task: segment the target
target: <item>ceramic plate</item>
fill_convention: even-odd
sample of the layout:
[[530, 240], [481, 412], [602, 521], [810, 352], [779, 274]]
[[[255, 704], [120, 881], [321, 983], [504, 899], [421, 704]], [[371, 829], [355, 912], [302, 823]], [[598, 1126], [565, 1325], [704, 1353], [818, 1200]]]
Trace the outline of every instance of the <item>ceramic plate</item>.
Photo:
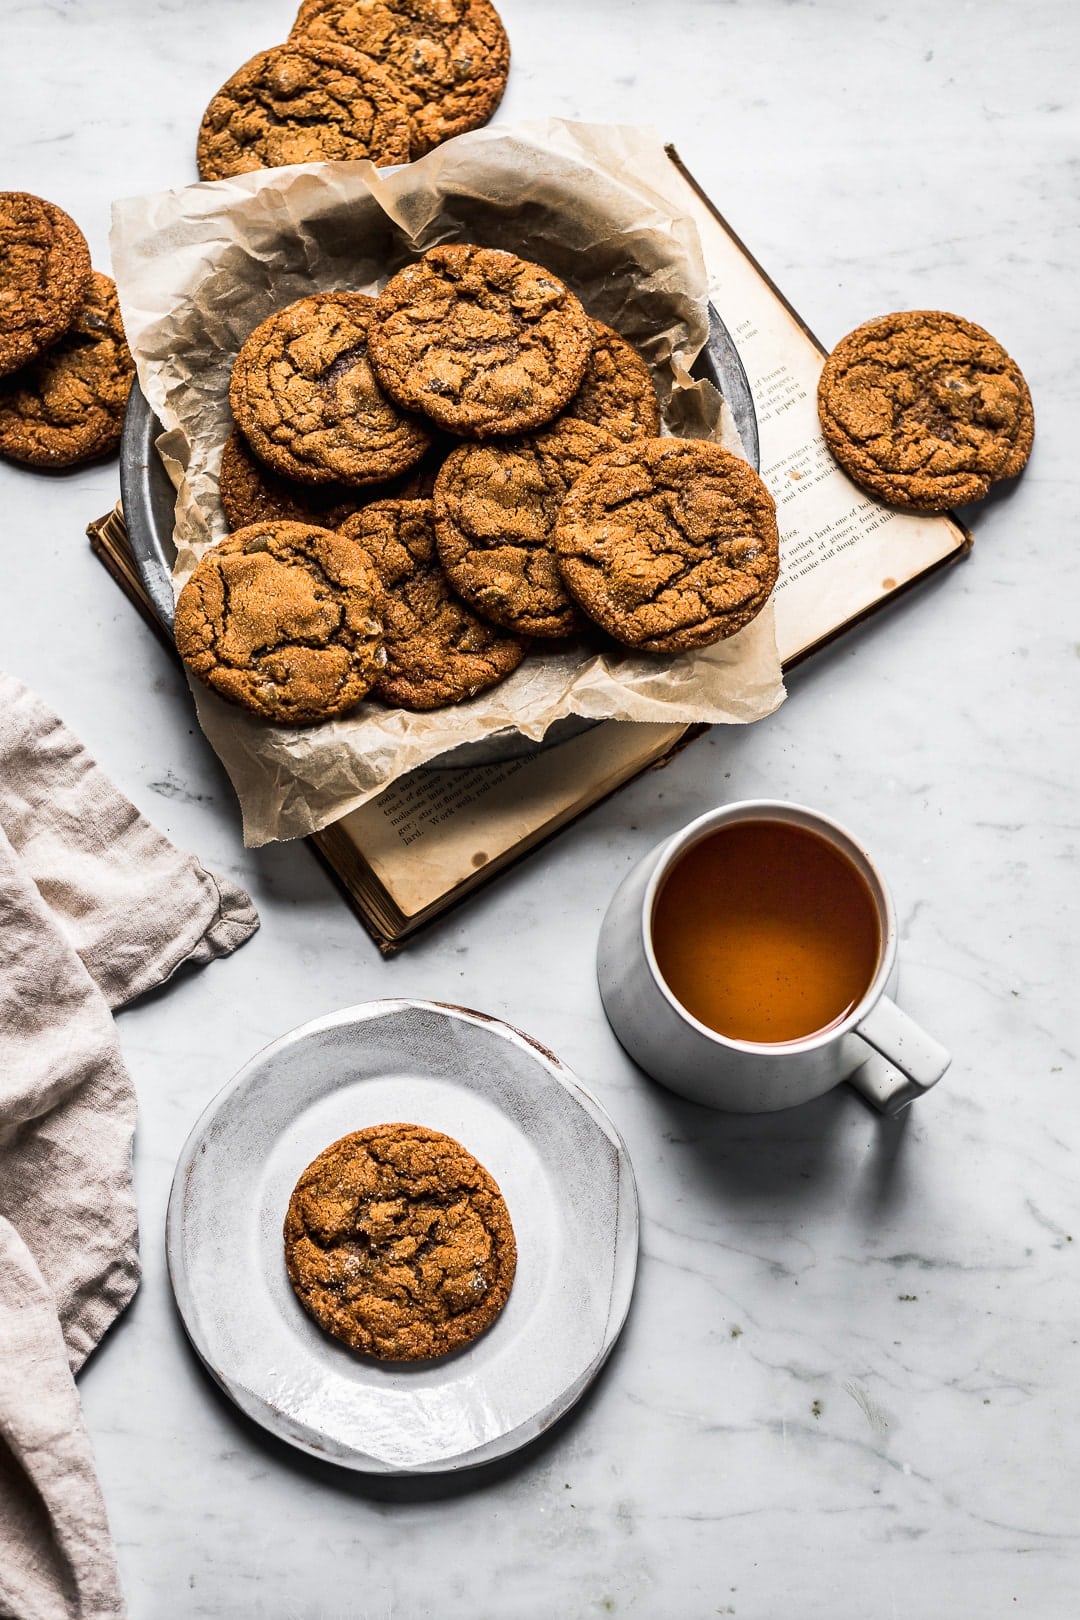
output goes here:
[[[180, 1156], [168, 1205], [167, 1246], [171, 1280], [185, 1328], [207, 1369], [242, 1410], [275, 1435], [315, 1455], [370, 1474], [430, 1473], [471, 1466], [506, 1455], [538, 1436], [574, 1404], [602, 1366], [626, 1318], [637, 1264], [637, 1195], [627, 1151], [608, 1116], [559, 1060], [525, 1035], [486, 1015], [428, 1002], [380, 1000], [303, 1025], [263, 1050], [219, 1093], [198, 1121]], [[368, 1125], [401, 1120], [443, 1131], [460, 1141], [494, 1175], [506, 1200], [518, 1243], [517, 1271], [507, 1305], [489, 1330], [469, 1346], [432, 1362], [390, 1364], [355, 1353], [323, 1332], [303, 1310], [289, 1285], [283, 1258], [282, 1224], [293, 1187], [306, 1165], [333, 1140]]]

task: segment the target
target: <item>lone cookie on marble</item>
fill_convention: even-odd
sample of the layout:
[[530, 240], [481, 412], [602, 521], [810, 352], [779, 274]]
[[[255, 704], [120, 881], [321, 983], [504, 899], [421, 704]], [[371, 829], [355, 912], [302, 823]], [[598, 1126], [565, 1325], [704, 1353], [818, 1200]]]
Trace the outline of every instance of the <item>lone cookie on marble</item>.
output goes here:
[[613, 329], [597, 321], [591, 321], [594, 344], [580, 388], [563, 414], [601, 427], [623, 442], [659, 435], [661, 426], [660, 405], [648, 366], [631, 344]]
[[458, 703], [494, 686], [517, 668], [526, 652], [526, 642], [481, 620], [450, 590], [437, 553], [431, 500], [392, 500], [371, 504], [344, 524], [341, 532], [364, 548], [373, 561], [381, 586], [376, 608], [384, 626], [386, 661], [376, 680], [373, 692], [387, 703], [410, 710], [426, 711]]
[[93, 271], [88, 292], [72, 327], [34, 362], [0, 381], [0, 455], [31, 466], [64, 468], [96, 460], [115, 451], [120, 443], [126, 406], [135, 372], [125, 339], [114, 282], [109, 277]]
[[375, 609], [380, 585], [366, 552], [337, 533], [298, 523], [266, 522], [240, 530], [204, 554], [178, 597], [175, 622], [176, 645], [187, 668], [223, 697], [262, 718], [281, 724], [311, 724], [348, 711], [369, 692], [382, 663], [382, 626]]
[[747, 625], [763, 607], [778, 576], [779, 543], [774, 501], [763, 482], [747, 463], [708, 441], [658, 437], [628, 445], [598, 458], [573, 485], [560, 511], [555, 535], [558, 564], [564, 583], [587, 614], [620, 642], [642, 651], [676, 653], [711, 645]]
[[593, 343], [591, 324], [577, 298], [551, 272], [507, 252], [464, 244], [450, 244], [432, 249], [392, 277], [378, 298], [369, 333], [370, 357], [382, 387], [405, 409], [424, 413], [444, 429], [467, 437], [483, 438], [527, 432], [553, 419], [577, 392]]
[[30, 193], [0, 191], [0, 376], [29, 364], [71, 327], [85, 299], [91, 274], [90, 256], [86, 241], [75, 222], [61, 208]]
[[466, 1345], [489, 1327], [507, 1301], [516, 1269], [516, 1244], [508, 1210], [496, 1182], [471, 1154], [450, 1136], [414, 1124], [392, 1123], [359, 1130], [330, 1145], [302, 1173], [292, 1194], [284, 1224], [285, 1259], [289, 1278], [303, 1307], [324, 1330], [357, 1350], [385, 1360], [430, 1360]]
[[377, 63], [344, 45], [304, 38], [260, 52], [235, 73], [212, 99], [204, 115], [198, 136], [197, 163], [202, 180], [217, 180], [258, 169], [322, 161], [368, 159], [379, 166], [407, 162], [409, 155], [409, 116], [397, 87]]
[[482, 615], [520, 634], [545, 638], [566, 637], [587, 625], [563, 584], [554, 553], [555, 521], [569, 489], [597, 457], [617, 447], [618, 441], [599, 427], [565, 416], [545, 431], [513, 439], [458, 446], [445, 461], [434, 486], [435, 520], [440, 559], [453, 588]]
[[385, 482], [418, 463], [432, 443], [431, 434], [419, 420], [402, 412], [381, 390], [368, 359], [369, 326], [376, 300], [359, 293], [339, 291], [315, 294], [288, 305], [261, 323], [245, 340], [232, 370], [229, 401], [237, 424], [257, 456], [275, 472], [303, 483], [365, 485]]
[[1034, 438], [1034, 416], [1029, 389], [1016, 363], [985, 329], [947, 312], [922, 310], [890, 314], [865, 323], [839, 342], [826, 361], [819, 383], [818, 403], [823, 435], [835, 458], [854, 481], [884, 502], [910, 510], [936, 512], [984, 497], [993, 482], [1018, 475], [1026, 463]]
[[509, 41], [496, 8], [486, 0], [367, 0], [304, 0], [292, 30], [291, 38], [338, 42], [363, 53], [383, 66], [403, 96], [410, 118], [410, 156], [416, 159], [442, 141], [489, 121], [505, 91], [510, 59]]
[[300, 522], [335, 530], [372, 501], [391, 499], [429, 499], [444, 452], [429, 451], [409, 472], [385, 484], [354, 487], [338, 484], [304, 484], [272, 472], [251, 451], [241, 433], [234, 429], [224, 445], [219, 478], [219, 496], [229, 528], [233, 531], [253, 523], [275, 520]]

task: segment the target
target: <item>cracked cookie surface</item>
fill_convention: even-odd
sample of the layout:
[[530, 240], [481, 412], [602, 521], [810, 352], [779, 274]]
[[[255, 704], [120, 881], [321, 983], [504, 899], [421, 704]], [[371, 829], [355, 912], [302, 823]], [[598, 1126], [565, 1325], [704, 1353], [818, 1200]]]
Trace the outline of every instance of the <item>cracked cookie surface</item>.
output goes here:
[[29, 193], [0, 191], [0, 376], [29, 364], [72, 325], [84, 301], [91, 274], [90, 254], [86, 241], [75, 222], [61, 208]]
[[430, 497], [443, 453], [429, 452], [413, 469], [387, 484], [357, 487], [335, 484], [304, 484], [274, 473], [253, 454], [239, 430], [234, 429], [224, 445], [219, 478], [219, 496], [230, 530], [234, 531], [253, 523], [277, 520], [300, 522], [335, 530], [371, 502], [387, 499], [420, 499]]
[[234, 364], [230, 384], [230, 403], [235, 421], [259, 459], [277, 473], [303, 483], [361, 485], [383, 483], [418, 463], [432, 444], [431, 433], [416, 418], [403, 414], [381, 389], [370, 364], [368, 352], [369, 326], [376, 301], [364, 294], [341, 291], [315, 294], [290, 304], [267, 318], [245, 340]]
[[217, 180], [254, 170], [303, 163], [367, 158], [377, 165], [401, 164], [409, 158], [409, 117], [399, 91], [380, 66], [364, 55], [341, 44], [302, 39], [258, 53], [231, 77], [211, 100], [201, 123], [197, 146], [198, 171], [203, 180]]
[[341, 532], [361, 545], [372, 559], [382, 587], [375, 607], [384, 626], [386, 661], [375, 682], [374, 693], [388, 704], [422, 712], [464, 701], [502, 681], [520, 665], [527, 648], [522, 639], [481, 620], [450, 591], [436, 548], [431, 500], [393, 500], [371, 504], [345, 523]]
[[509, 1214], [497, 1184], [483, 1166], [452, 1137], [414, 1124], [390, 1123], [359, 1130], [330, 1145], [304, 1171], [293, 1190], [284, 1224], [285, 1257], [289, 1278], [302, 1305], [323, 1329], [356, 1350], [387, 1360], [418, 1360], [439, 1357], [472, 1341], [490, 1325], [507, 1301], [516, 1267], [516, 1246]]
[[34, 362], [0, 382], [0, 455], [37, 467], [70, 467], [111, 454], [119, 445], [127, 401], [135, 371], [124, 335], [115, 286], [111, 278], [93, 271], [85, 300], [71, 328]]
[[618, 440], [600, 428], [566, 416], [542, 432], [514, 439], [463, 445], [449, 454], [436, 480], [434, 502], [439, 554], [452, 587], [483, 616], [520, 634], [548, 638], [564, 637], [586, 628], [586, 622], [562, 582], [554, 551], [555, 520], [570, 488], [597, 457], [617, 447]]
[[253, 525], [228, 537], [203, 555], [177, 599], [175, 626], [177, 648], [187, 668], [220, 695], [264, 719], [283, 724], [310, 724], [347, 712], [368, 693], [382, 661], [382, 628], [374, 609], [379, 586], [371, 561], [361, 548], [338, 533], [299, 523], [270, 522]]
[[560, 511], [556, 527], [556, 552], [563, 581], [588, 615], [623, 644], [645, 651], [677, 653], [709, 645], [742, 629], [762, 609], [777, 579], [779, 544], [774, 501], [764, 483], [747, 463], [708, 441], [654, 437], [600, 456], [574, 485]]
[[1026, 463], [1033, 442], [1034, 416], [1029, 389], [1016, 363], [985, 329], [942, 310], [893, 313], [865, 323], [840, 341], [826, 361], [819, 383], [818, 404], [823, 435], [836, 460], [855, 482], [888, 504], [919, 511], [939, 511], [984, 497], [993, 481], [1016, 476]]
[[509, 41], [498, 13], [489, 0], [303, 0], [290, 37], [340, 42], [365, 54], [384, 67], [403, 97], [410, 119], [410, 157], [417, 158], [442, 141], [487, 122], [497, 108], [506, 87], [510, 57]]
[[600, 322], [591, 321], [594, 344], [580, 388], [567, 407], [564, 415], [602, 427], [622, 442], [657, 436], [661, 426], [660, 405], [648, 366], [631, 344], [617, 332]]
[[592, 345], [592, 326], [577, 298], [550, 272], [513, 254], [459, 243], [434, 248], [392, 277], [378, 297], [369, 336], [371, 358], [381, 385], [405, 410], [420, 411], [448, 431], [481, 439], [529, 431], [553, 419], [575, 394], [581, 382]]

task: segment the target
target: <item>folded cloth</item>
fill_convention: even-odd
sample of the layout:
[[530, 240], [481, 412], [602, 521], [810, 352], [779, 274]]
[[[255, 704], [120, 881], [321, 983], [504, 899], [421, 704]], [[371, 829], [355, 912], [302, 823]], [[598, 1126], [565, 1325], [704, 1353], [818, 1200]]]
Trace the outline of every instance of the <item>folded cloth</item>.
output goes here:
[[72, 1376], [131, 1298], [138, 1283], [137, 1228], [130, 1174], [136, 1098], [120, 1056], [110, 1010], [168, 979], [183, 964], [201, 964], [234, 950], [258, 927], [258, 917], [247, 895], [171, 845], [114, 787], [59, 719], [20, 683], [0, 673], [0, 1615], [6, 1620], [90, 1620], [124, 1613], [105, 1513]]

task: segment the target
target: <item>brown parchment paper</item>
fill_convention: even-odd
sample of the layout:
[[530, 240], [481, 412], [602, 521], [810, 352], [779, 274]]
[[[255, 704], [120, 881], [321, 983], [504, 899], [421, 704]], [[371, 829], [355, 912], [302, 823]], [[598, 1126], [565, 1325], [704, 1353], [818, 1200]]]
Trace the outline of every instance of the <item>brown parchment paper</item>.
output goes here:
[[[621, 331], [646, 356], [663, 403], [666, 431], [713, 439], [741, 451], [730, 413], [708, 382], [694, 383], [688, 373], [707, 336], [706, 275], [696, 228], [662, 192], [666, 159], [654, 131], [549, 122], [495, 126], [461, 135], [408, 166], [380, 171], [364, 161], [267, 170], [115, 204], [110, 248], [125, 327], [144, 393], [166, 431], [158, 444], [177, 489], [174, 587], [179, 591], [200, 555], [227, 532], [216, 489], [222, 448], [232, 426], [227, 393], [233, 360], [248, 333], [272, 311], [313, 292], [341, 288], [374, 293], [409, 258], [442, 241], [462, 240], [508, 249], [548, 266], [574, 289], [590, 314]], [[306, 835], [360, 806], [398, 777], [459, 745], [511, 727], [536, 740], [564, 715], [660, 722], [746, 723], [770, 713], [784, 697], [771, 605], [738, 635], [700, 652], [668, 657], [603, 654], [579, 644], [536, 652], [502, 685], [454, 708], [416, 715], [367, 701], [347, 716], [319, 726], [291, 729], [263, 723], [193, 682], [200, 724], [227, 769], [241, 803], [247, 845]]]

